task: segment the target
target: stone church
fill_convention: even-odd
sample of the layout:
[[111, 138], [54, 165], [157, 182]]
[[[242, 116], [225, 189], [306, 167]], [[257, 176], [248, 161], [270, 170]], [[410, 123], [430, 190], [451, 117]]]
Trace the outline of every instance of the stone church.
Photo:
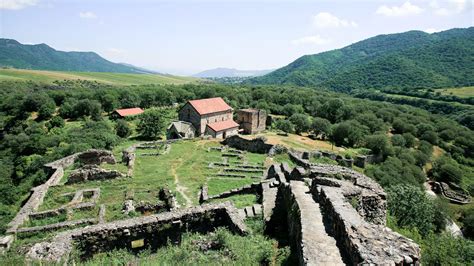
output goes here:
[[179, 120], [191, 123], [196, 130], [196, 136], [208, 135], [217, 138], [225, 138], [229, 136], [238, 134], [239, 126], [233, 119], [233, 110], [220, 96], [215, 98], [201, 99], [188, 101], [179, 111]]

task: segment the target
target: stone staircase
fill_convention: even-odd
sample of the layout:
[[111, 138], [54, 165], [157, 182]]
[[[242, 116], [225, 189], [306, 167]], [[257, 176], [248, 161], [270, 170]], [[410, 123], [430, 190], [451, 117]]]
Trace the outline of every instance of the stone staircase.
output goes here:
[[312, 196], [309, 192], [309, 188], [304, 182], [298, 181], [290, 181], [291, 190], [295, 200], [298, 205], [301, 218], [301, 246], [304, 259], [305, 259], [304, 264], [311, 265], [346, 265], [343, 261], [342, 256], [334, 238], [327, 233], [323, 220], [323, 216], [320, 210], [319, 203], [315, 202]]
[[243, 217], [247, 218], [248, 217], [253, 217], [259, 215], [260, 215], [263, 213], [261, 204], [255, 204], [252, 206], [248, 206], [242, 209], [239, 209], [239, 214]]

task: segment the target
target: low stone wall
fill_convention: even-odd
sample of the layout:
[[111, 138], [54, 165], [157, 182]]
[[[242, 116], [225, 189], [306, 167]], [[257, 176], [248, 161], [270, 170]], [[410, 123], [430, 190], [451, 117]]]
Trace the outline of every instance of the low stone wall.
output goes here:
[[406, 238], [384, 226], [370, 223], [364, 220], [345, 198], [342, 194], [340, 188], [323, 186], [316, 187], [311, 190], [313, 194], [319, 201], [329, 219], [336, 238], [342, 243], [345, 253], [349, 255], [352, 264], [382, 265], [398, 265], [419, 264], [421, 254], [419, 246], [411, 240]]
[[265, 154], [270, 152], [269, 151], [272, 149], [273, 145], [265, 143], [264, 139], [258, 138], [250, 140], [243, 138], [238, 135], [234, 135], [225, 139], [222, 143], [229, 146], [230, 147], [235, 148], [239, 150], [249, 151], [249, 152]]
[[105, 252], [119, 248], [125, 248], [132, 249], [132, 241], [143, 240], [144, 248], [150, 248], [155, 249], [170, 242], [173, 243], [179, 243], [182, 232], [197, 232], [204, 233], [212, 231], [217, 227], [226, 227], [233, 232], [242, 235], [246, 234], [246, 228], [242, 218], [239, 214], [237, 209], [229, 202], [215, 204], [210, 204], [153, 215], [95, 225], [62, 233], [58, 235], [50, 241], [35, 244], [27, 253], [27, 257], [33, 260], [39, 260], [53, 262], [58, 262], [68, 256], [74, 246], [76, 246], [83, 259], [100, 252]]

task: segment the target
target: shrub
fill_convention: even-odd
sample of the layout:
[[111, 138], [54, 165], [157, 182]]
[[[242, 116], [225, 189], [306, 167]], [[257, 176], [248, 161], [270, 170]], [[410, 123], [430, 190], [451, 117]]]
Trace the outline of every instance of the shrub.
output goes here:
[[116, 133], [119, 137], [124, 138], [126, 138], [131, 135], [132, 131], [127, 121], [126, 121], [122, 119], [120, 120], [118, 120], [116, 126]]
[[433, 223], [435, 218], [435, 212], [433, 203], [420, 188], [408, 185], [397, 185], [388, 189], [388, 210], [396, 219], [397, 225], [401, 227], [416, 228], [418, 229], [421, 235], [426, 235], [435, 228]]

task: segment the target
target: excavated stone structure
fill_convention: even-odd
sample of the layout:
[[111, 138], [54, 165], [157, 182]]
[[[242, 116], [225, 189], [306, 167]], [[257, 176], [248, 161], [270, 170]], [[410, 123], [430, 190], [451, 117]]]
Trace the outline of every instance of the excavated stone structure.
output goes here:
[[242, 235], [246, 235], [246, 228], [242, 218], [239, 214], [237, 209], [229, 202], [203, 205], [186, 209], [180, 209], [176, 211], [100, 224], [65, 232], [59, 234], [50, 241], [35, 244], [27, 253], [27, 257], [32, 260], [40, 260], [50, 262], [59, 262], [67, 257], [75, 245], [83, 258], [87, 258], [98, 252], [105, 252], [119, 248], [124, 248], [133, 249], [132, 242], [137, 241], [143, 243], [143, 248], [150, 248], [155, 249], [168, 243], [179, 243], [182, 232], [197, 232], [204, 233], [212, 231], [218, 227], [226, 227], [233, 232]]
[[115, 170], [111, 170], [103, 169], [95, 165], [86, 165], [72, 172], [69, 176], [66, 184], [70, 184], [83, 182], [96, 180], [100, 180], [113, 179], [118, 178], [125, 177], [125, 175]]
[[36, 212], [43, 201], [49, 188], [49, 187], [58, 185], [64, 174], [64, 169], [72, 165], [77, 161], [84, 163], [100, 163], [104, 162], [115, 163], [115, 159], [110, 151], [96, 150], [88, 150], [88, 151], [77, 153], [44, 165], [47, 171], [51, 173], [50, 178], [43, 184], [31, 189], [32, 192], [29, 198], [14, 218], [8, 225], [7, 234], [14, 234], [23, 223], [29, 219], [30, 214]]
[[299, 166], [291, 169], [286, 164], [273, 164], [268, 171], [268, 178], [280, 181], [280, 185], [276, 187], [264, 187], [262, 204], [267, 234], [287, 233], [292, 249], [296, 254], [301, 265], [329, 265], [360, 264], [393, 265], [419, 264], [420, 250], [417, 244], [385, 227], [386, 209], [385, 192], [377, 183], [366, 176], [346, 167], [321, 164], [311, 164], [295, 154], [291, 155]]

